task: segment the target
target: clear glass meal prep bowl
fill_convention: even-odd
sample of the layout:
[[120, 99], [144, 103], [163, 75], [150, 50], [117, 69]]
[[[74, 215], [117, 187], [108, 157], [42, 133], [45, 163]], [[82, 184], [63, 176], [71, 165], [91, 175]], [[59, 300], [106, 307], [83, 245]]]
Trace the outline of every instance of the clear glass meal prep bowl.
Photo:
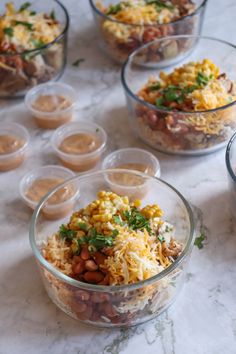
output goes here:
[[[0, 52], [0, 62], [2, 61], [11, 67], [14, 63], [24, 63], [24, 72], [21, 69], [8, 72], [1, 67], [0, 72], [1, 79], [0, 84], [0, 98], [8, 98], [23, 97], [30, 88], [38, 84], [59, 79], [63, 72], [66, 65], [67, 49], [67, 39], [69, 24], [69, 16], [67, 10], [61, 2], [57, 0], [50, 1], [44, 0], [36, 0], [32, 2], [32, 9], [37, 12], [43, 12], [49, 14], [54, 11], [56, 19], [61, 23], [61, 34], [51, 42], [37, 49], [31, 50], [27, 50], [19, 54], [15, 54]], [[26, 2], [23, 0], [14, 0], [14, 5], [17, 9]], [[5, 5], [7, 1], [2, 1], [0, 5], [0, 14], [5, 13]]]
[[[102, 327], [125, 327], [139, 324], [155, 317], [170, 306], [175, 299], [183, 285], [188, 262], [194, 241], [194, 225], [192, 212], [188, 203], [178, 191], [162, 180], [135, 171], [114, 169], [100, 171], [75, 177], [57, 187], [41, 201], [34, 213], [30, 225], [30, 243], [40, 271], [44, 285], [50, 298], [59, 308], [72, 317], [84, 323]], [[80, 191], [74, 206], [74, 211], [78, 210], [97, 198], [98, 190], [110, 190], [107, 181], [111, 176], [120, 173], [126, 173], [131, 175], [139, 176], [148, 187], [147, 192], [142, 201], [143, 205], [158, 203], [164, 212], [164, 219], [175, 226], [175, 238], [183, 243], [183, 251], [176, 261], [169, 267], [157, 275], [144, 281], [132, 285], [114, 286], [106, 286], [89, 284], [77, 281], [65, 275], [52, 266], [41, 254], [41, 247], [43, 242], [58, 229], [61, 224], [69, 221], [68, 217], [59, 221], [49, 221], [44, 218], [42, 211], [49, 198], [60, 188], [70, 183], [77, 185]]]
[[226, 152], [226, 157], [225, 155], [226, 161], [226, 165], [228, 173], [229, 186], [230, 190], [230, 195], [232, 208], [231, 209], [236, 221], [236, 133], [235, 133], [230, 140], [227, 147]]
[[[111, 5], [115, 5], [120, 1], [116, 0], [89, 0], [93, 14], [95, 23], [100, 37], [99, 45], [107, 55], [117, 62], [123, 63], [133, 51], [145, 44], [157, 38], [164, 37], [171, 35], [179, 35], [183, 34], [194, 35], [200, 35], [201, 33], [207, 1], [208, 0], [195, 0], [191, 1], [196, 5], [196, 10], [191, 14], [183, 17], [178, 20], [164, 24], [149, 25], [129, 24], [112, 19], [109, 15], [106, 15], [99, 10], [96, 4], [99, 2], [105, 7]], [[130, 33], [126, 39], [126, 37], [122, 39], [120, 35], [116, 38], [115, 34], [115, 28], [120, 33], [124, 32], [125, 34]], [[171, 51], [175, 50], [176, 44], [172, 41], [172, 48], [169, 48], [164, 55], [168, 56]], [[188, 46], [188, 50], [192, 49], [196, 44], [196, 42], [187, 42], [183, 45]]]
[[[220, 73], [226, 73], [231, 82], [236, 80], [236, 47], [232, 44], [218, 39], [207, 37], [177, 36], [156, 40], [138, 49], [131, 55], [122, 68], [122, 82], [126, 97], [129, 114], [129, 120], [134, 133], [149, 145], [158, 150], [164, 152], [185, 155], [193, 155], [206, 154], [217, 150], [224, 147], [236, 128], [236, 101], [222, 107], [206, 111], [196, 112], [188, 112], [163, 110], [142, 100], [137, 96], [137, 92], [146, 84], [149, 78], [153, 76], [158, 79], [160, 71], [168, 73], [173, 71], [175, 67], [179, 67], [186, 63], [193, 61], [200, 61], [206, 58], [211, 59], [220, 69]], [[173, 39], [178, 42], [180, 47], [182, 42], [189, 41], [198, 41], [198, 47], [192, 52], [184, 53], [182, 50], [170, 60], [159, 60], [158, 57], [150, 57], [147, 59], [146, 53], [150, 47], [155, 48], [165, 47]], [[202, 131], [197, 129], [193, 131], [193, 126], [211, 119], [212, 120], [224, 121], [217, 134], [206, 134]], [[169, 128], [166, 122], [169, 117], [173, 118], [175, 124], [174, 127]]]

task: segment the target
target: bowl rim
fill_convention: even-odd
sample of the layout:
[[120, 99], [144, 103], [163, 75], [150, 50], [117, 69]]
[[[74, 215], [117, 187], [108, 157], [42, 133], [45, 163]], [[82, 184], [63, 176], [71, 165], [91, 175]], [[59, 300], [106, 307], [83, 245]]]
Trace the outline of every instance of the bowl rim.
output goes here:
[[64, 37], [64, 35], [68, 32], [70, 21], [69, 14], [65, 6], [58, 0], [53, 0], [63, 11], [65, 15], [65, 25], [61, 33], [52, 41], [46, 44], [41, 47], [29, 50], [26, 50], [22, 52], [10, 53], [8, 53], [0, 51], [0, 55], [3, 56], [20, 56], [29, 54], [34, 53], [40, 52], [42, 50], [49, 48], [54, 44]]
[[[8, 128], [7, 127], [7, 126], [15, 128], [13, 127], [15, 127], [22, 131], [22, 132], [24, 136], [25, 140], [24, 144], [20, 148], [15, 151], [8, 153], [4, 154], [0, 154], [0, 160], [8, 158], [11, 158], [18, 154], [20, 154], [26, 150], [26, 149], [29, 145], [30, 140], [30, 136], [29, 132], [26, 127], [21, 124], [14, 122], [0, 122], [0, 129]], [[15, 134], [14, 129], [13, 131], [11, 134], [15, 136], [19, 136], [16, 134]], [[1, 134], [1, 132], [0, 132], [0, 136], [5, 134]]]
[[[97, 155], [102, 153], [104, 150], [107, 144], [107, 134], [104, 128], [99, 125], [93, 122], [89, 122], [80, 120], [77, 120], [77, 121], [66, 123], [57, 128], [53, 133], [50, 140], [51, 146], [54, 151], [57, 155], [62, 156], [66, 159], [68, 158], [81, 159], [89, 158]], [[102, 134], [102, 138], [101, 145], [95, 150], [91, 152], [80, 154], [68, 153], [61, 151], [56, 143], [57, 137], [59, 132], [63, 132], [64, 128], [71, 126], [75, 126], [75, 131], [70, 131], [72, 132], [63, 138], [76, 134], [78, 129], [82, 134], [85, 130], [84, 128], [83, 130], [83, 125], [90, 126], [91, 128], [95, 128], [95, 131], [99, 130]], [[78, 128], [77, 130], [76, 126], [77, 124]]]
[[[175, 36], [169, 36], [160, 38], [150, 42], [136, 49], [127, 59], [122, 66], [121, 71], [121, 80], [125, 93], [129, 94], [131, 97], [139, 103], [153, 110], [154, 109], [159, 112], [171, 114], [192, 115], [196, 115], [204, 113], [212, 113], [220, 111], [232, 106], [236, 105], [236, 100], [223, 106], [216, 108], [208, 110], [198, 111], [178, 111], [163, 109], [157, 107], [145, 101], [140, 98], [130, 89], [126, 79], [126, 71], [133, 58], [139, 51], [144, 49], [149, 46], [161, 41], [179, 39], [197, 39], [197, 44], [200, 39], [213, 41], [224, 44], [233, 48], [236, 49], [236, 45], [227, 41], [213, 37], [209, 36], [204, 36], [182, 35], [177, 35]], [[172, 68], [176, 68], [175, 64]], [[165, 69], [170, 66], [166, 66]]]
[[236, 131], [230, 139], [227, 146], [225, 156], [226, 166], [229, 174], [233, 181], [236, 183], [236, 175], [233, 170], [232, 167], [230, 159], [231, 147], [232, 149], [233, 144], [235, 144], [236, 140]]
[[202, 0], [202, 2], [192, 13], [182, 17], [174, 21], [171, 21], [167, 23], [159, 24], [152, 24], [154, 25], [146, 24], [129, 24], [125, 22], [114, 19], [99, 10], [96, 6], [94, 2], [96, 2], [93, 0], [89, 0], [90, 5], [94, 12], [95, 12], [102, 17], [107, 20], [117, 23], [132, 27], [157, 27], [167, 26], [168, 25], [177, 23], [183, 21], [187, 18], [190, 18], [194, 16], [200, 12], [200, 11], [206, 7], [208, 0]]
[[[25, 174], [21, 179], [19, 183], [19, 187], [18, 188], [21, 199], [28, 205], [30, 204], [35, 206], [36, 207], [39, 202], [36, 202], [32, 200], [26, 196], [26, 191], [24, 190], [25, 184], [27, 180], [30, 176], [34, 175], [34, 178], [32, 178], [32, 183], [37, 180], [40, 179], [46, 178], [50, 178], [50, 177], [46, 175], [38, 178], [36, 177], [35, 179], [35, 174], [36, 174], [49, 168], [52, 169], [59, 171], [63, 171], [68, 173], [68, 178], [65, 178], [65, 181], [68, 181], [68, 179], [75, 177], [75, 173], [69, 169], [63, 166], [57, 165], [42, 165], [44, 166], [39, 166], [34, 169], [32, 169]], [[66, 200], [65, 201], [53, 204], [50, 204], [45, 207], [49, 208], [53, 208], [58, 207], [65, 204], [74, 199], [77, 195], [77, 193], [76, 193]]]
[[[26, 94], [24, 99], [24, 103], [26, 107], [32, 114], [36, 114], [47, 117], [48, 118], [55, 119], [54, 115], [61, 115], [71, 111], [76, 108], [77, 99], [76, 98], [76, 92], [72, 86], [63, 82], [56, 82], [51, 81], [44, 83], [35, 86], [30, 89]], [[53, 88], [55, 85], [55, 88], [60, 87], [60, 88], [64, 88], [69, 91], [74, 97], [70, 96], [71, 101], [71, 105], [68, 107], [60, 110], [56, 110], [52, 112], [46, 112], [35, 109], [32, 105], [31, 98], [33, 94], [37, 95], [36, 98], [40, 96], [40, 92], [43, 88], [48, 86]]]
[[[35, 209], [29, 225], [29, 242], [37, 262], [38, 262], [48, 271], [60, 280], [70, 285], [81, 289], [102, 292], [114, 292], [128, 290], [133, 290], [141, 288], [147, 285], [150, 285], [166, 277], [179, 266], [183, 263], [186, 257], [190, 254], [193, 247], [195, 237], [195, 226], [193, 213], [190, 205], [180, 192], [164, 180], [154, 177], [149, 176], [143, 173], [135, 171], [123, 169], [107, 169], [105, 170], [99, 170], [95, 172], [79, 175], [76, 176], [59, 185], [42, 198], [40, 202]], [[168, 267], [159, 273], [152, 277], [134, 284], [122, 285], [99, 285], [84, 283], [74, 279], [64, 274], [58, 270], [43, 257], [36, 244], [35, 239], [35, 225], [41, 209], [48, 198], [59, 189], [69, 182], [81, 179], [85, 180], [85, 179], [96, 175], [100, 175], [108, 173], [114, 173], [118, 173], [134, 173], [144, 178], [148, 179], [157, 180], [170, 189], [180, 198], [186, 209], [189, 218], [190, 226], [189, 235], [185, 246], [179, 257]]]

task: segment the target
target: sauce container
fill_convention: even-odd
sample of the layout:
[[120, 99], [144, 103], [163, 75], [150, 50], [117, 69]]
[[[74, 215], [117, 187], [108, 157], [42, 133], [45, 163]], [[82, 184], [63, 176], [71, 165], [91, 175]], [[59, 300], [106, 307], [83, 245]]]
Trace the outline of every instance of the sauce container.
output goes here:
[[27, 108], [33, 117], [36, 123], [40, 128], [49, 129], [53, 129], [57, 128], [62, 125], [69, 122], [73, 119], [75, 111], [76, 101], [77, 99], [75, 90], [70, 86], [66, 84], [62, 83], [53, 82], [51, 83], [41, 84], [31, 89], [27, 94], [25, 98], [25, 104]]
[[94, 123], [80, 121], [77, 122], [66, 124], [57, 129], [53, 134], [51, 140], [51, 144], [54, 151], [63, 165], [77, 172], [82, 172], [94, 168], [98, 163], [105, 148], [107, 140], [107, 135], [103, 128]]
[[8, 171], [16, 168], [21, 165], [26, 158], [30, 138], [28, 132], [26, 128], [18, 123], [14, 123], [7, 122], [5, 123], [0, 123], [0, 172]]
[[[102, 164], [102, 169], [111, 169], [132, 170], [140, 172], [145, 173], [150, 176], [155, 177], [160, 177], [160, 165], [158, 159], [151, 153], [145, 150], [137, 148], [126, 148], [115, 151], [107, 156], [104, 160]], [[130, 175], [130, 174], [121, 171], [120, 173], [112, 174], [109, 175], [109, 179], [106, 180], [109, 186], [115, 193], [123, 195], [127, 195], [131, 198], [135, 199], [139, 198], [142, 199], [145, 195], [147, 191], [147, 183], [137, 174]]]
[[[21, 180], [19, 186], [19, 192], [22, 199], [30, 208], [34, 210], [42, 198], [54, 188], [65, 181], [73, 177], [74, 173], [68, 169], [60, 166], [50, 165], [39, 167], [27, 173]], [[50, 197], [43, 210], [44, 216], [48, 219], [59, 219], [64, 217], [72, 211], [76, 197], [78, 196], [79, 190], [75, 183], [68, 184], [60, 189]]]

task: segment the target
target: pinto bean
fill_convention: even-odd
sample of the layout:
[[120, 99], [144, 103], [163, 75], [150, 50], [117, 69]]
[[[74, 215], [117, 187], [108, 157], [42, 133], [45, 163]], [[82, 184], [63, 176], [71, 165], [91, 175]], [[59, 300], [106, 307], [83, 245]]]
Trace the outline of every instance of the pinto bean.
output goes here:
[[83, 260], [87, 260], [90, 259], [90, 255], [88, 249], [88, 247], [87, 246], [83, 246], [81, 251], [80, 256]]
[[86, 311], [87, 309], [87, 304], [84, 302], [78, 302], [77, 300], [76, 305], [74, 305], [74, 310], [77, 312], [81, 313]]
[[90, 259], [90, 260], [85, 261], [85, 266], [86, 270], [91, 271], [96, 271], [98, 269], [98, 265], [94, 262], [96, 261]]
[[83, 320], [89, 320], [91, 317], [93, 313], [93, 310], [91, 306], [87, 306], [86, 310], [82, 312], [77, 312], [75, 311], [78, 318], [78, 319]]
[[103, 303], [109, 301], [109, 295], [105, 293], [93, 293], [91, 297], [91, 301], [95, 303]]
[[106, 274], [104, 278], [101, 282], [97, 283], [100, 285], [109, 285], [109, 274]]
[[88, 301], [90, 299], [90, 295], [87, 291], [81, 290], [77, 290], [75, 293], [75, 297], [83, 301]]
[[81, 261], [73, 266], [72, 269], [75, 274], [82, 274], [85, 270], [85, 263], [82, 259]]
[[79, 256], [74, 256], [73, 259], [74, 264], [75, 263], [79, 263], [81, 261], [81, 257]]
[[97, 264], [99, 265], [103, 264], [106, 258], [106, 256], [100, 252], [98, 251], [94, 253], [93, 256], [94, 259]]
[[102, 272], [98, 271], [87, 271], [84, 275], [84, 277], [85, 281], [89, 283], [93, 283], [97, 284], [103, 280], [104, 278], [104, 276]]
[[117, 316], [116, 310], [114, 308], [110, 303], [107, 303], [103, 305], [103, 307], [105, 314], [108, 318], [112, 318], [116, 316]]

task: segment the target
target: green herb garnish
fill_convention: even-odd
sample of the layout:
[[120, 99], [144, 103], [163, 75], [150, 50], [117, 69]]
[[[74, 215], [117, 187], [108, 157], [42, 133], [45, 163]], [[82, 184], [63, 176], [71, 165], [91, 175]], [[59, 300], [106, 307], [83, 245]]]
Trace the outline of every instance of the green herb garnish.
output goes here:
[[208, 84], [209, 80], [209, 78], [207, 76], [200, 72], [198, 72], [197, 76], [196, 81], [199, 86], [204, 86]]
[[119, 225], [123, 225], [125, 223], [121, 220], [120, 216], [114, 215], [113, 218], [114, 222]]
[[85, 59], [83, 58], [79, 58], [81, 59], [77, 59], [74, 63], [71, 64], [75, 67], [79, 67], [81, 63], [85, 61]]
[[200, 249], [202, 249], [204, 247], [203, 242], [206, 238], [205, 234], [203, 233], [205, 232], [201, 232], [199, 236], [197, 237], [196, 238], [194, 244], [196, 246]]
[[32, 39], [31, 41], [34, 45], [36, 48], [40, 48], [44, 46], [45, 44], [42, 40], [38, 39]]
[[33, 29], [33, 24], [29, 23], [30, 22], [20, 21], [15, 21], [15, 26], [20, 25], [24, 26], [25, 27], [29, 30], [32, 31]]
[[148, 87], [149, 91], [155, 91], [160, 89], [161, 87], [161, 86], [160, 82], [157, 82]]
[[78, 224], [79, 228], [83, 231], [87, 231], [88, 229], [88, 225], [86, 223], [82, 222], [78, 222]]
[[116, 4], [118, 5], [110, 5], [109, 9], [107, 10], [106, 15], [112, 15], [117, 14], [120, 10], [121, 12], [122, 8], [121, 4]]
[[101, 249], [105, 247], [109, 247], [113, 246], [114, 240], [114, 239], [118, 234], [119, 233], [117, 229], [113, 230], [113, 232], [111, 236], [107, 236], [97, 233], [97, 229], [93, 228], [89, 230], [88, 235], [88, 244], [89, 246], [93, 246], [97, 250]]
[[149, 4], [153, 4], [156, 5], [158, 10], [165, 8], [170, 9], [168, 10], [173, 10], [174, 8], [174, 6], [170, 5], [169, 5], [165, 3], [160, 0], [146, 0], [146, 4], [151, 5]]
[[158, 237], [157, 237], [160, 242], [163, 243], [165, 240], [164, 236], [159, 235]]
[[52, 10], [50, 14], [50, 18], [53, 20], [56, 20], [55, 10]]
[[167, 110], [171, 110], [171, 108], [166, 106], [162, 103], [164, 103], [164, 97], [160, 96], [162, 97], [159, 97], [157, 98], [155, 103], [156, 107], [162, 109]]
[[36, 15], [36, 11], [31, 11], [30, 14], [30, 16], [35, 16]]
[[32, 5], [31, 4], [30, 2], [26, 2], [24, 3], [23, 3], [19, 9], [19, 12], [21, 12], [25, 10]]
[[150, 225], [149, 220], [142, 215], [140, 211], [136, 208], [132, 208], [131, 211], [126, 211], [124, 212], [124, 216], [126, 217], [129, 227], [134, 230], [139, 230], [137, 229], [143, 230], [144, 228], [149, 232], [151, 232], [151, 228]]
[[75, 237], [76, 233], [76, 231], [72, 230], [66, 228], [64, 224], [62, 224], [59, 229], [59, 232], [60, 236], [68, 241], [70, 241]]
[[14, 32], [13, 28], [9, 27], [7, 27], [3, 29], [4, 34], [8, 35], [9, 37], [13, 37], [14, 33]]

